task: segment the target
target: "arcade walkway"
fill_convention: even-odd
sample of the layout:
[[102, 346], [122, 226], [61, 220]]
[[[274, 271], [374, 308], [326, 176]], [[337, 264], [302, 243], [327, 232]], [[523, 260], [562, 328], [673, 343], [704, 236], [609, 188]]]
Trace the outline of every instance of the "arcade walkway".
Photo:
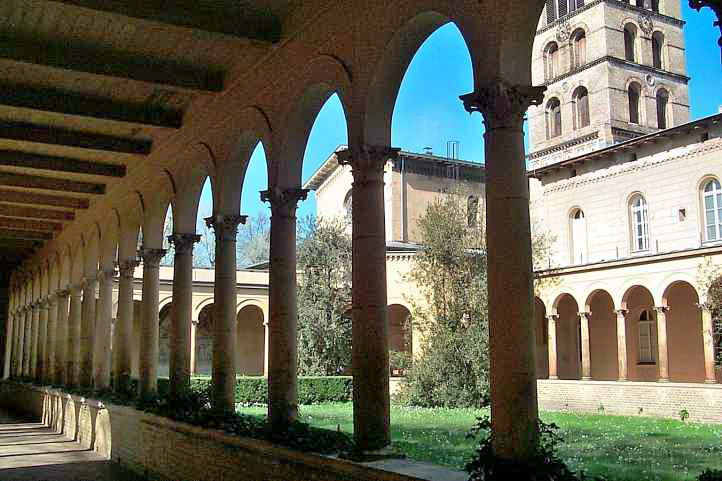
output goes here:
[[28, 422], [17, 418], [0, 409], [0, 479], [8, 481], [142, 481], [141, 479], [114, 463], [104, 459], [93, 451], [83, 449], [78, 443], [36, 422]]

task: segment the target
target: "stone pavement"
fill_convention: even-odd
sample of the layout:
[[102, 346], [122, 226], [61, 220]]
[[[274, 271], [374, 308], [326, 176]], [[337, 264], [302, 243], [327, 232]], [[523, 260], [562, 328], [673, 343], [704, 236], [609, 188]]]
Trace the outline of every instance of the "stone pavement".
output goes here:
[[105, 459], [93, 451], [87, 450], [71, 439], [37, 422], [30, 422], [11, 415], [4, 410], [0, 410], [0, 480], [5, 481], [140, 481], [143, 480], [112, 462]]

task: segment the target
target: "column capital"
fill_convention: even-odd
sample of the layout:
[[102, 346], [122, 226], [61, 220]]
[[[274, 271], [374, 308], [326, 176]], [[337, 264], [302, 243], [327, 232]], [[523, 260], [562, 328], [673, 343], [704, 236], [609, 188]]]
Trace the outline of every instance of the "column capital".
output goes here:
[[247, 216], [241, 215], [227, 215], [217, 214], [205, 219], [206, 225], [214, 229], [217, 241], [235, 241], [237, 232], [238, 224], [246, 224]]
[[115, 267], [111, 267], [113, 268], [100, 269], [97, 274], [97, 278], [101, 283], [104, 282], [109, 281], [114, 279], [117, 273]]
[[267, 202], [270, 204], [272, 215], [284, 217], [294, 217], [298, 202], [307, 198], [308, 190], [299, 188], [282, 189], [277, 187], [274, 187], [260, 192], [260, 197], [262, 202]]
[[74, 297], [79, 297], [82, 295], [83, 285], [83, 281], [70, 285], [70, 295]]
[[340, 150], [336, 154], [339, 165], [351, 165], [354, 181], [354, 185], [362, 185], [374, 182], [382, 182], [382, 175], [386, 161], [396, 159], [401, 149], [384, 146], [362, 145], [356, 148]]
[[617, 309], [613, 311], [617, 314], [617, 316], [621, 315], [625, 317], [628, 311], [627, 309]]
[[194, 244], [201, 240], [201, 236], [197, 234], [191, 233], [174, 233], [174, 234], [167, 236], [168, 241], [174, 246], [176, 254], [183, 254], [192, 253], [193, 248]]
[[162, 249], [150, 248], [141, 248], [138, 252], [138, 256], [142, 259], [144, 268], [155, 268], [159, 267], [160, 261], [166, 254], [166, 250]]
[[95, 289], [95, 288], [97, 284], [98, 280], [96, 276], [84, 276], [80, 284], [82, 290], [89, 289]]
[[191, 323], [192, 325], [197, 327], [200, 323], [200, 321], [198, 320], [191, 320]]
[[712, 309], [712, 307], [710, 303], [697, 303], [696, 306], [702, 311], [711, 311]]
[[120, 278], [127, 278], [132, 279], [134, 276], [134, 271], [140, 262], [136, 259], [126, 259], [117, 263]]
[[658, 313], [666, 313], [669, 311], [669, 307], [667, 306], [654, 306], [653, 309]]
[[61, 289], [57, 291], [56, 292], [56, 297], [58, 298], [70, 296], [71, 290], [69, 287], [65, 289]]
[[559, 315], [557, 314], [549, 314], [545, 316], [548, 321], [554, 322], [558, 321], [559, 317]]
[[524, 116], [528, 108], [533, 105], [541, 105], [546, 87], [542, 86], [517, 85], [511, 84], [501, 79], [498, 79], [491, 84], [479, 88], [473, 92], [459, 97], [468, 113], [479, 112], [483, 115], [487, 131], [497, 129], [512, 129], [521, 130]]
[[45, 296], [47, 297], [40, 298], [38, 302], [40, 309], [44, 309], [42, 310], [48, 309], [50, 304], [49, 300], [49, 296]]
[[577, 312], [581, 319], [583, 317], [589, 319], [591, 316], [591, 312], [585, 311], [584, 311]]

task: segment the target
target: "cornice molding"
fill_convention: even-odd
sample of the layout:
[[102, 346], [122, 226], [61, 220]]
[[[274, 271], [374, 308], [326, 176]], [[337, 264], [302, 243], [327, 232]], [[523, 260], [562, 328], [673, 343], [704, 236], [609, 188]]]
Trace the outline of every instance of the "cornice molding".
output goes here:
[[540, 85], [548, 86], [561, 81], [595, 66], [605, 63], [609, 63], [639, 71], [643, 73], [652, 74], [666, 79], [672, 81], [683, 83], [686, 85], [689, 81], [690, 77], [634, 62], [608, 55], [598, 58], [576, 68], [570, 70], [556, 77], [545, 81]]

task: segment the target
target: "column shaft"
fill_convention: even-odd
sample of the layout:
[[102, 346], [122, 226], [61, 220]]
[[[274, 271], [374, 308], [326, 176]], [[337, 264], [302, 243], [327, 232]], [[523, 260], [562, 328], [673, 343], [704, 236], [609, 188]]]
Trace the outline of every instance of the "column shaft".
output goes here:
[[627, 355], [626, 332], [626, 310], [622, 309], [616, 311], [617, 317], [617, 338], [618, 360], [618, 381], [626, 381], [628, 378]]
[[18, 326], [17, 330], [16, 347], [15, 364], [14, 369], [15, 367], [14, 375], [19, 378], [23, 376], [23, 362], [25, 338], [25, 330], [27, 306], [25, 306], [18, 314]]
[[113, 351], [115, 368], [115, 390], [121, 392], [129, 392], [131, 385], [133, 315], [134, 311], [133, 288], [134, 271], [138, 262], [134, 260], [126, 260], [119, 263], [120, 278], [119, 278], [117, 319], [114, 334], [114, 347]]
[[657, 322], [658, 361], [659, 371], [659, 382], [669, 382], [668, 354], [667, 323], [666, 313], [668, 309], [665, 307], [655, 307]]
[[236, 236], [238, 223], [245, 222], [245, 218], [237, 215], [229, 216], [217, 216], [206, 219], [207, 225], [213, 227], [216, 241], [215, 250], [215, 278], [213, 324], [212, 392], [212, 405], [217, 411], [235, 410], [236, 315]]
[[11, 363], [13, 352], [13, 343], [14, 331], [13, 327], [15, 314], [9, 314], [6, 324], [5, 345], [5, 354], [3, 368], [3, 379], [9, 379], [10, 375]]
[[80, 343], [82, 312], [82, 287], [78, 285], [71, 288], [71, 293], [66, 354], [67, 352], [67, 364], [65, 384], [70, 387], [75, 387], [79, 385], [80, 355]]
[[34, 309], [31, 303], [26, 311], [25, 330], [23, 342], [24, 344], [23, 353], [22, 376], [26, 378], [30, 376], [30, 370], [32, 354], [32, 341], [33, 319], [33, 313]]
[[548, 347], [549, 379], [554, 380], [558, 379], [557, 354], [557, 346], [556, 325], [557, 315], [547, 315], [548, 329]]
[[159, 260], [164, 256], [165, 251], [161, 249], [149, 249], [145, 248], [140, 251], [143, 262], [142, 313], [140, 352], [139, 357], [139, 393], [141, 397], [153, 396], [157, 391], [157, 370], [159, 354]]
[[191, 375], [197, 374], [196, 354], [197, 344], [197, 329], [198, 321], [194, 319], [191, 324], [191, 329], [190, 352], [190, 365]]
[[63, 384], [66, 379], [66, 372], [68, 364], [67, 357], [68, 335], [68, 330], [69, 318], [68, 314], [70, 290], [63, 290], [58, 292], [57, 309], [57, 321], [56, 356], [54, 376], [54, 384]]
[[591, 380], [591, 365], [590, 342], [589, 323], [590, 313], [584, 312], [579, 312], [580, 319], [580, 323], [582, 363], [582, 374], [581, 376], [582, 380]]
[[377, 450], [390, 444], [390, 416], [387, 299], [384, 197], [383, 173], [387, 161], [397, 155], [398, 149], [365, 146], [357, 150], [339, 152], [339, 163], [351, 165], [354, 179], [352, 193], [354, 208], [352, 212], [352, 345], [354, 436], [360, 450]]
[[57, 297], [54, 292], [49, 299], [47, 313], [47, 330], [44, 367], [44, 379], [46, 383], [50, 384], [54, 382], [55, 374], [56, 357], [57, 337]]
[[47, 339], [48, 303], [46, 299], [43, 299], [40, 304], [39, 314], [38, 329], [37, 363], [35, 376], [36, 382], [40, 383], [44, 382], [46, 369]]
[[93, 277], [87, 277], [84, 279], [83, 292], [80, 337], [79, 340], [80, 347], [79, 386], [88, 388], [92, 387], [93, 379], [93, 359], [95, 332], [96, 310], [96, 291], [97, 279]]
[[702, 328], [704, 353], [705, 371], [705, 383], [716, 383], [714, 348], [713, 321], [712, 311], [708, 306], [704, 305], [701, 307], [702, 319]]
[[114, 269], [107, 269], [99, 272], [98, 309], [96, 316], [95, 336], [93, 362], [93, 379], [95, 390], [107, 390], [110, 386], [110, 368], [112, 308], [112, 299], [113, 281], [115, 273]]
[[266, 319], [263, 324], [264, 328], [264, 366], [263, 375], [268, 378], [269, 372], [269, 358], [270, 338], [269, 321]]
[[33, 306], [32, 313], [30, 347], [30, 359], [28, 375], [34, 379], [37, 379], [39, 333], [40, 317], [40, 305], [38, 300]]
[[169, 237], [175, 248], [174, 262], [173, 301], [169, 341], [170, 353], [169, 366], [170, 388], [169, 393], [172, 398], [188, 391], [190, 387], [191, 367], [190, 356], [191, 342], [192, 300], [192, 291], [193, 271], [192, 267], [193, 253], [193, 243], [200, 241], [200, 236], [193, 234], [175, 234]]

